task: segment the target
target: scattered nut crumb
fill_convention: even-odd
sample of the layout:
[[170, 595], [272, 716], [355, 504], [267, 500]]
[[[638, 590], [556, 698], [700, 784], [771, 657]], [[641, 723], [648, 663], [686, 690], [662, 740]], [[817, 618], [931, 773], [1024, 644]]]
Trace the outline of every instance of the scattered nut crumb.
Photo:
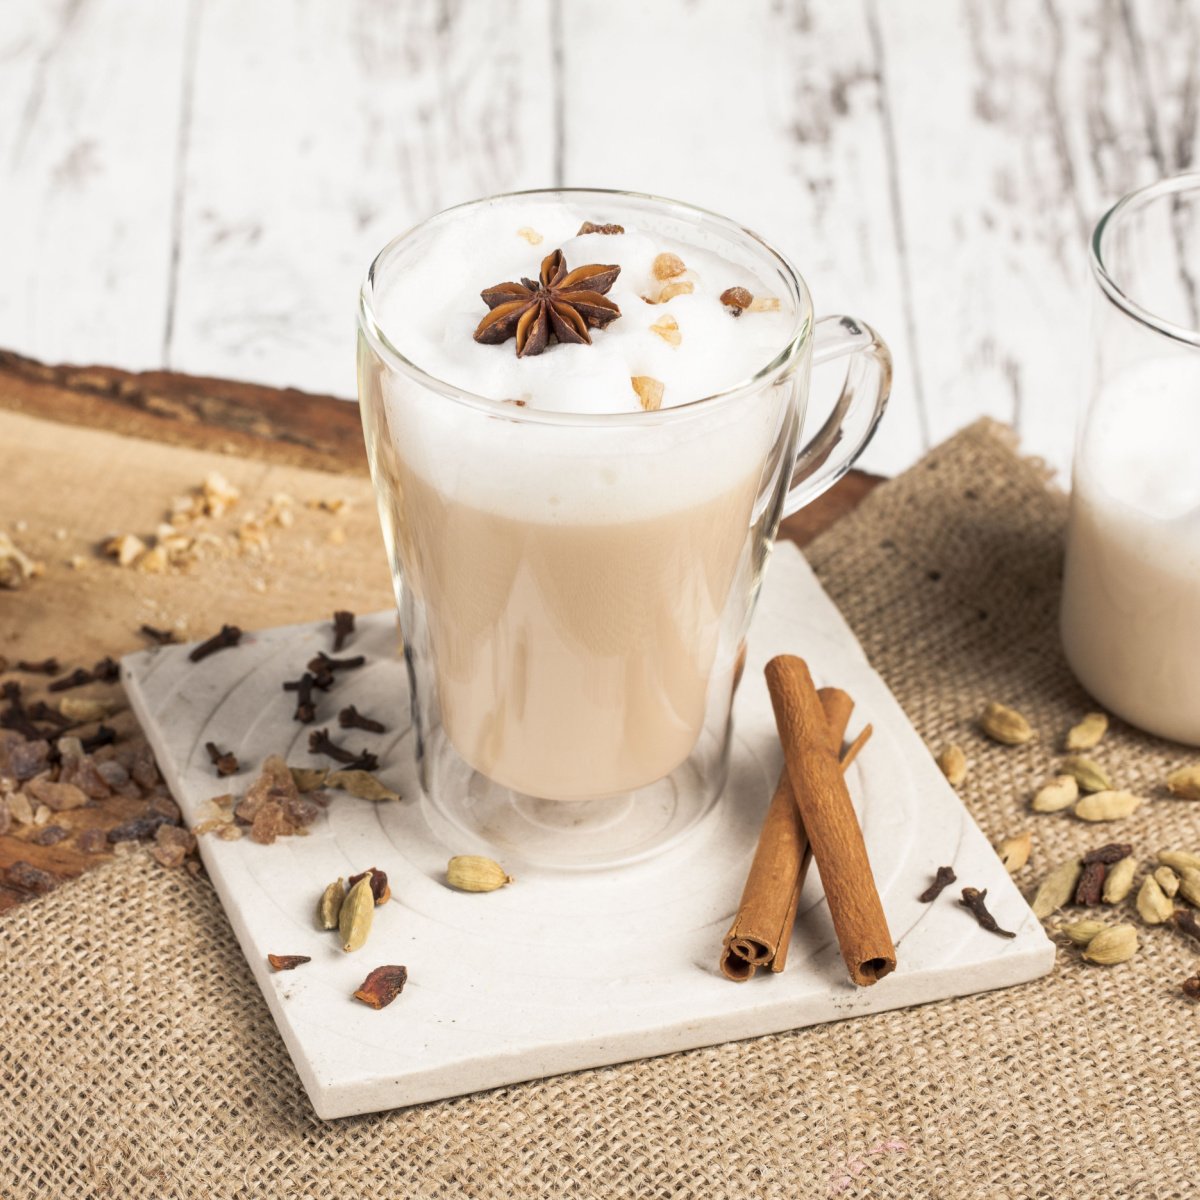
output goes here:
[[681, 342], [681, 335], [677, 321], [671, 315], [665, 315], [650, 326], [650, 330], [672, 346], [678, 346]]
[[646, 376], [632, 376], [631, 381], [633, 389], [637, 395], [642, 408], [646, 411], [655, 411], [660, 409], [664, 392], [664, 384], [659, 380]]
[[687, 268], [682, 259], [674, 253], [666, 252], [657, 255], [652, 264], [652, 270], [655, 278], [659, 280], [668, 280], [683, 274]]
[[749, 307], [750, 312], [779, 311], [781, 308], [781, 301], [775, 297], [761, 297], [753, 300]]
[[44, 567], [20, 550], [7, 534], [0, 533], [0, 588], [15, 590], [21, 588], [31, 579], [42, 574]]
[[526, 226], [517, 230], [518, 235], [532, 245], [537, 245], [542, 243], [544, 239], [542, 234], [531, 228]]

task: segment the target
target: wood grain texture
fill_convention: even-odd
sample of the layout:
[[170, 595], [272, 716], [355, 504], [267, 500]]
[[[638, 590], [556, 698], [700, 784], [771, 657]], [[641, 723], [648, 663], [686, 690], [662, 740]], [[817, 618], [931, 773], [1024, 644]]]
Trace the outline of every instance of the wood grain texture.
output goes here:
[[182, 165], [177, 281], [164, 367], [349, 396], [355, 395], [353, 324], [357, 290], [372, 258], [390, 238], [439, 209], [488, 193], [548, 183], [552, 168], [553, 145], [548, 0], [449, 5], [441, 0], [364, 0], [335, 4], [311, 1], [289, 5], [284, 17], [275, 5], [233, 0], [203, 0], [197, 33], [196, 66]]
[[0, 15], [0, 345], [54, 361], [109, 361], [135, 369], [161, 366], [163, 324], [168, 307], [173, 155], [180, 111], [187, 16], [185, 3], [131, 4], [124, 0], [6, 0]]
[[[641, 81], [639, 86], [608, 89], [566, 88], [563, 107], [565, 184], [577, 186], [612, 186], [676, 197], [724, 213], [756, 230], [792, 258], [813, 290], [818, 314], [853, 313], [875, 326], [889, 343], [897, 363], [889, 417], [862, 461], [866, 469], [892, 473], [916, 459], [926, 446], [924, 415], [912, 370], [893, 205], [882, 83], [862, 4], [775, 3], [756, 6], [751, 20], [744, 10], [718, 0], [643, 4], [635, 0], [612, 0], [604, 5], [565, 5], [562, 10], [563, 75], [567, 80], [605, 77]], [[835, 398], [843, 368], [832, 366], [816, 371], [810, 428]]]

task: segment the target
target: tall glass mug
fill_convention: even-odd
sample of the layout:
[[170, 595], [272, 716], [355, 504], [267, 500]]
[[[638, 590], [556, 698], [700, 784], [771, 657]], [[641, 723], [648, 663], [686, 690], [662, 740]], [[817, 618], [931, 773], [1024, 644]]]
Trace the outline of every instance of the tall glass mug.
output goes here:
[[[864, 323], [841, 316], [815, 322], [807, 286], [786, 259], [757, 237], [722, 217], [679, 203], [617, 191], [526, 193], [521, 208], [535, 228], [539, 211], [567, 200], [601, 219], [714, 251], [768, 282], [790, 316], [790, 329], [768, 362], [738, 386], [677, 407], [601, 415], [547, 411], [467, 393], [432, 376], [407, 355], [403, 315], [386, 317], [388, 291], [439, 237], [505, 196], [445, 211], [389, 244], [372, 263], [360, 295], [358, 367], [362, 417], [397, 598], [410, 685], [415, 750], [428, 813], [436, 828], [452, 827], [456, 844], [499, 847], [510, 859], [571, 868], [634, 861], [673, 842], [712, 808], [726, 779], [739, 655], [781, 516], [804, 505], [843, 474], [871, 437], [886, 404], [891, 374], [887, 348]], [[797, 455], [812, 361], [849, 360], [842, 395], [819, 434]], [[464, 263], [464, 287], [475, 291], [492, 280], [473, 279]]]
[[1200, 745], [1200, 270], [1200, 174], [1167, 179], [1125, 197], [1099, 221], [1091, 243], [1091, 265], [1098, 288], [1090, 400], [1078, 431], [1061, 616], [1063, 645], [1070, 665], [1085, 688], [1106, 708], [1150, 733]]

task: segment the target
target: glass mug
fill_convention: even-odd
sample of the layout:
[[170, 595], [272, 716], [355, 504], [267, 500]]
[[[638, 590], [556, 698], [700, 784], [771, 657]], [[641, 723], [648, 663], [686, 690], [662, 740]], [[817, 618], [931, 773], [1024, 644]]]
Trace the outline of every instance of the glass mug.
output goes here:
[[[677, 407], [599, 415], [546, 411], [471, 394], [433, 377], [406, 356], [403, 316], [385, 317], [389, 289], [438, 237], [504, 196], [451, 208], [389, 243], [372, 263], [359, 298], [358, 372], [362, 419], [396, 595], [409, 680], [415, 751], [427, 815], [446, 840], [533, 863], [568, 868], [633, 862], [674, 842], [713, 806], [726, 780], [739, 657], [780, 518], [812, 500], [844, 474], [870, 439], [886, 406], [891, 376], [890, 352], [867, 325], [845, 316], [815, 321], [806, 284], [782, 254], [731, 221], [685, 204], [618, 191], [527, 192], [520, 197], [522, 219], [537, 228], [539, 210], [567, 202], [591, 216], [715, 251], [767, 281], [791, 317], [789, 333], [758, 372], [738, 386]], [[843, 392], [820, 431], [797, 453], [813, 361], [849, 360]], [[491, 280], [467, 281], [472, 294]]]
[[1200, 746], [1200, 380], [1200, 173], [1166, 179], [1122, 198], [1098, 223], [1091, 242], [1091, 269], [1097, 285], [1089, 399], [1078, 429], [1061, 610], [1061, 633], [1066, 656], [1079, 681], [1105, 708], [1150, 733]]

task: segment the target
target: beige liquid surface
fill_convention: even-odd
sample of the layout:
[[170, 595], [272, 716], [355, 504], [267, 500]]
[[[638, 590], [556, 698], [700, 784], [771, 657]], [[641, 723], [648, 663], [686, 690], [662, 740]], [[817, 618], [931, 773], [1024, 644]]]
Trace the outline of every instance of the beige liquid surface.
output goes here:
[[645, 786], [670, 772], [689, 755], [701, 731], [721, 620], [748, 536], [757, 477], [702, 503], [635, 520], [557, 524], [498, 515], [447, 498], [400, 463], [397, 542], [407, 586], [427, 617], [444, 726], [454, 746], [472, 767], [498, 783], [533, 796], [566, 799], [600, 796]]

